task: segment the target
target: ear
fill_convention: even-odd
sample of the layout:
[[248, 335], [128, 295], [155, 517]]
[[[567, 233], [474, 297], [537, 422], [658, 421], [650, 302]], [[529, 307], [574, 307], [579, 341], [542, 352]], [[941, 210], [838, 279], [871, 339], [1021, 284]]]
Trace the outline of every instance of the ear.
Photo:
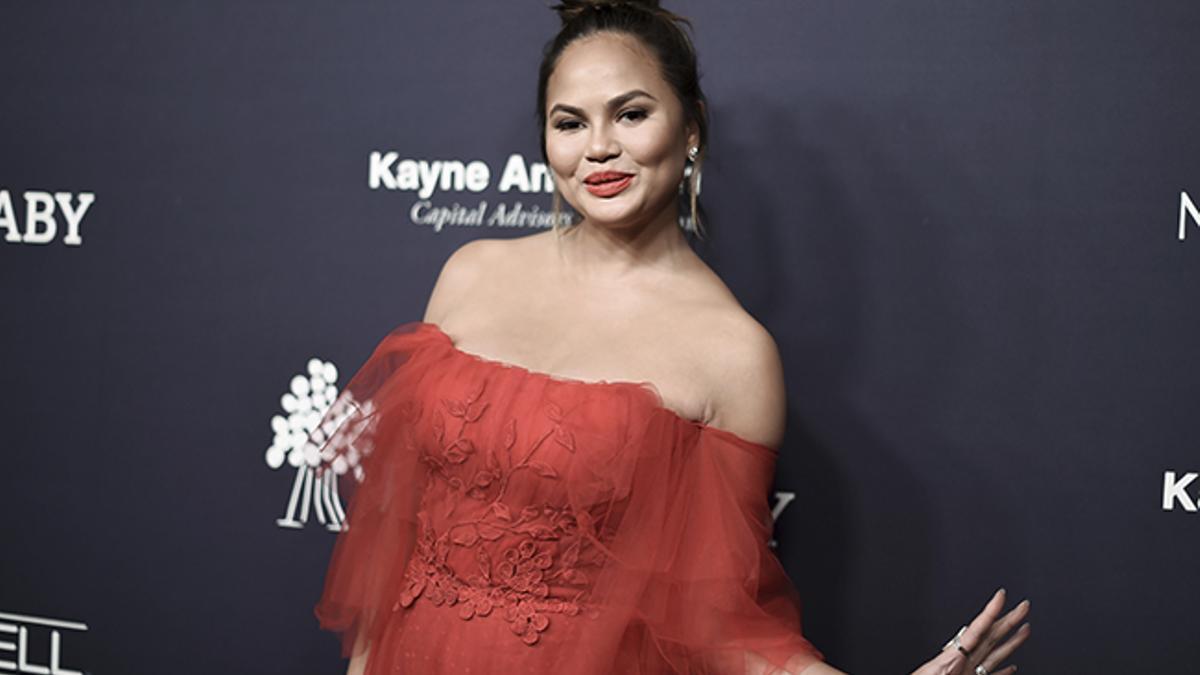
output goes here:
[[[687, 147], [689, 148], [698, 146], [700, 142], [699, 129], [698, 123], [694, 120], [688, 122], [687, 131]], [[702, 101], [698, 102], [700, 116], [706, 114], [705, 103]]]

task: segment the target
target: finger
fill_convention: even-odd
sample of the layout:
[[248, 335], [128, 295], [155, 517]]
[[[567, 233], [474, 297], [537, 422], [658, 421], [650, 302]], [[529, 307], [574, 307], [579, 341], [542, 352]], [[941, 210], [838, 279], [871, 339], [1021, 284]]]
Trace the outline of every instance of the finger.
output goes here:
[[1006, 636], [1013, 628], [1027, 617], [1031, 604], [1027, 598], [1013, 608], [991, 627], [982, 643], [984, 651], [991, 650], [993, 646]]
[[990, 675], [1011, 675], [1016, 672], [1017, 668], [1015, 665], [1010, 665], [1001, 670], [997, 671], [988, 671]]
[[960, 641], [965, 649], [972, 651], [980, 644], [999, 615], [1003, 607], [1006, 593], [1005, 589], [1001, 587], [992, 597], [981, 612], [970, 624]]
[[1018, 648], [1027, 640], [1031, 633], [1031, 629], [1030, 624], [1026, 623], [1017, 630], [1014, 635], [994, 650], [989, 653], [983, 661], [984, 668], [991, 674], [994, 668], [1007, 661], [1013, 652]]

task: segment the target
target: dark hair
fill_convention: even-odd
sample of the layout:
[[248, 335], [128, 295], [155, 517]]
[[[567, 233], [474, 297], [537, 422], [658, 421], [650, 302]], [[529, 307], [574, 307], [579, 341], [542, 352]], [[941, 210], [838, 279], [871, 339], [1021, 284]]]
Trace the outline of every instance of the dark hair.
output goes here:
[[622, 33], [635, 37], [656, 56], [664, 79], [671, 87], [682, 105], [686, 122], [696, 122], [699, 134], [699, 155], [693, 161], [687, 183], [686, 196], [691, 215], [693, 232], [702, 239], [701, 210], [698, 197], [701, 165], [707, 153], [708, 127], [706, 99], [700, 86], [696, 53], [690, 37], [683, 27], [691, 28], [690, 22], [685, 18], [660, 7], [658, 0], [564, 0], [551, 8], [559, 14], [563, 25], [557, 35], [546, 44], [540, 67], [537, 100], [537, 117], [542, 157], [548, 163], [545, 138], [547, 84], [563, 50], [578, 39], [602, 32]]

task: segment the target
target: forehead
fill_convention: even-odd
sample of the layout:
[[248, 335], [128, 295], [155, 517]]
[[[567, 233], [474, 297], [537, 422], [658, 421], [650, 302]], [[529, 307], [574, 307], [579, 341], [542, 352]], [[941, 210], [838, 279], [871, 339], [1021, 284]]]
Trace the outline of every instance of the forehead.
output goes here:
[[586, 103], [590, 99], [603, 101], [613, 96], [635, 88], [643, 89], [661, 100], [670, 91], [669, 86], [662, 78], [657, 59], [649, 49], [634, 37], [620, 33], [602, 32], [576, 40], [563, 50], [547, 83], [547, 106], [562, 102]]

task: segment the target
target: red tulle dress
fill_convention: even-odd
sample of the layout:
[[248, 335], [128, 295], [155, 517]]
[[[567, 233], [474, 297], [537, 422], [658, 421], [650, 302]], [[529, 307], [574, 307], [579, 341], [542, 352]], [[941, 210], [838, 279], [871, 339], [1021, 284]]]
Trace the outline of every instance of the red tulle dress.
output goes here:
[[526, 674], [795, 673], [823, 658], [801, 633], [799, 598], [768, 543], [772, 524], [767, 500], [776, 459], [775, 451], [718, 428], [684, 419], [666, 407], [651, 383], [588, 381], [561, 378], [461, 351], [435, 323], [411, 322], [392, 330], [348, 383], [310, 439], [319, 447], [323, 471], [334, 471], [348, 504], [347, 529], [338, 534], [316, 613], [322, 628], [340, 632], [345, 657], [361, 635], [370, 643], [367, 674]]

